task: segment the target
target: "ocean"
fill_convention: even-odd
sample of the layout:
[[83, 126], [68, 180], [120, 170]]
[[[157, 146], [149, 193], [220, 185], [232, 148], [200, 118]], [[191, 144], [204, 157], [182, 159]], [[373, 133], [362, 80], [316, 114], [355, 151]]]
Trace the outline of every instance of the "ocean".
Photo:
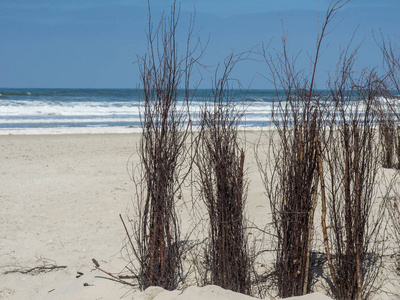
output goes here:
[[[9, 134], [50, 134], [73, 133], [111, 133], [140, 132], [140, 106], [139, 97], [142, 91], [135, 89], [34, 89], [0, 88], [0, 135]], [[275, 94], [275, 90], [250, 90], [243, 94], [236, 90], [233, 100], [244, 113], [240, 126], [244, 128], [259, 128], [269, 125], [272, 105]], [[197, 90], [192, 99], [191, 108], [192, 118], [195, 119], [204, 104], [209, 98], [210, 90]], [[177, 101], [182, 101], [182, 94]]]

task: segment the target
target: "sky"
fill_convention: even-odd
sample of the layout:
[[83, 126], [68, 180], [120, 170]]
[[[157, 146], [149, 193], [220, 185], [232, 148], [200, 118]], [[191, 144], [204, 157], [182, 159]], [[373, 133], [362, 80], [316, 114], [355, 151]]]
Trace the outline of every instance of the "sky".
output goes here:
[[[0, 0], [0, 87], [19, 88], [137, 88], [140, 83], [137, 56], [145, 55], [147, 48], [146, 32], [148, 21], [147, 0]], [[181, 10], [179, 26], [186, 33], [189, 18], [195, 10], [195, 27], [200, 39], [207, 47], [201, 63], [209, 67], [201, 74], [200, 87], [210, 87], [212, 70], [230, 54], [259, 48], [262, 44], [269, 45], [268, 51], [273, 54], [281, 50], [281, 39], [284, 29], [287, 34], [289, 50], [294, 54], [300, 53], [299, 66], [309, 72], [310, 59], [315, 53], [317, 36], [330, 0], [182, 0], [177, 2]], [[357, 58], [357, 67], [375, 68], [381, 66], [382, 58], [374, 37], [380, 37], [381, 32], [400, 46], [400, 0], [351, 0], [336, 16], [331, 25], [334, 29], [323, 41], [323, 52], [318, 65], [317, 88], [323, 88], [328, 77], [336, 65], [340, 49], [347, 46], [356, 29], [353, 47], [362, 43]], [[252, 55], [249, 60], [242, 61], [236, 65], [233, 75], [244, 87], [257, 89], [272, 88], [268, 67], [259, 56]], [[163, 11], [169, 12], [172, 0], [151, 0], [152, 19], [156, 22]], [[178, 51], [185, 42], [185, 33], [178, 35]]]

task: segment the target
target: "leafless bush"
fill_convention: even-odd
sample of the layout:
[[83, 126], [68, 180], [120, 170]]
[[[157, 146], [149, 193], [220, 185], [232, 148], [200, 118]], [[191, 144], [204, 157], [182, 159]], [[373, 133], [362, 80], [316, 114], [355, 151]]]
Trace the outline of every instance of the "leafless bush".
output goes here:
[[225, 61], [221, 77], [217, 79], [218, 69], [216, 73], [210, 102], [206, 104], [201, 119], [201, 130], [199, 142], [199, 149], [196, 159], [199, 177], [199, 188], [202, 199], [206, 205], [208, 211], [210, 231], [205, 253], [206, 283], [214, 284], [238, 292], [249, 294], [251, 290], [250, 275], [251, 268], [245, 226], [244, 210], [247, 191], [247, 182], [244, 169], [245, 151], [239, 146], [238, 125], [243, 113], [233, 101], [233, 92], [229, 86], [230, 80], [229, 76], [234, 66], [242, 57], [231, 54]]
[[305, 294], [310, 291], [310, 283], [309, 272], [313, 218], [316, 204], [316, 184], [315, 180], [316, 164], [316, 156], [315, 139], [320, 128], [318, 112], [311, 104], [307, 104], [308, 97], [300, 90], [295, 90], [286, 95], [286, 102], [282, 100], [275, 110], [274, 121], [277, 133], [272, 139], [269, 152], [272, 156], [272, 160], [266, 168], [262, 167], [267, 196], [270, 202], [273, 224], [276, 237], [276, 251], [275, 272], [279, 296], [285, 297]]
[[336, 14], [348, 1], [333, 1], [328, 8], [321, 32], [317, 40], [316, 54], [311, 63], [311, 72], [309, 76], [302, 71], [296, 71], [296, 56], [290, 57], [286, 45], [286, 36], [282, 37], [283, 50], [275, 55], [268, 54], [265, 48], [261, 53], [270, 68], [273, 82], [277, 91], [276, 96], [277, 100], [274, 104], [272, 119], [277, 133], [271, 139], [269, 152], [273, 161], [264, 165], [259, 158], [259, 166], [263, 175], [267, 194], [270, 204], [276, 238], [276, 248], [275, 274], [279, 297], [299, 296], [310, 292], [313, 279], [313, 275], [310, 271], [311, 247], [315, 206], [316, 208], [318, 179], [317, 162], [318, 138], [323, 135], [323, 120], [328, 114], [324, 107], [323, 95], [319, 94], [315, 89], [316, 68], [320, 54], [322, 41], [329, 32], [329, 25]]
[[324, 239], [330, 273], [332, 295], [338, 299], [367, 299], [374, 286], [374, 282], [379, 271], [382, 257], [382, 250], [379, 246], [381, 241], [378, 239], [382, 223], [382, 210], [378, 208], [378, 215], [374, 216], [373, 209], [378, 195], [377, 182], [377, 177], [379, 166], [379, 146], [376, 129], [380, 117], [379, 98], [386, 90], [385, 85], [374, 70], [370, 71], [363, 70], [359, 78], [354, 78], [353, 67], [355, 59], [354, 53], [347, 57], [347, 53], [342, 53], [335, 79], [330, 82], [330, 100], [334, 105], [334, 116], [330, 121], [330, 134], [325, 142], [327, 146], [323, 154], [327, 172], [323, 174], [322, 163], [319, 164], [320, 172], [320, 178], [324, 178], [324, 186], [321, 185], [321, 196], [324, 207], [327, 203], [328, 211], [328, 225], [323, 222]]
[[[179, 16], [174, 3], [171, 8], [171, 12], [168, 18], [163, 16], [154, 30], [149, 7], [148, 51], [146, 55], [138, 57], [138, 62], [143, 93], [140, 99], [142, 107], [140, 111], [142, 134], [138, 151], [140, 156], [140, 163], [132, 175], [136, 188], [136, 211], [134, 216], [130, 216], [133, 233], [132, 237], [128, 234], [127, 250], [132, 269], [138, 280], [140, 288], [144, 289], [150, 286], [160, 286], [169, 290], [175, 289], [183, 279], [182, 262], [183, 245], [185, 241], [181, 236], [179, 218], [176, 211], [176, 206], [181, 196], [180, 190], [183, 182], [190, 170], [192, 161], [188, 155], [187, 139], [190, 134], [189, 99], [189, 81], [194, 64], [198, 61], [202, 54], [199, 43], [192, 45], [193, 33], [193, 23], [189, 25], [186, 47], [182, 56], [178, 52], [176, 38]], [[178, 97], [183, 97], [183, 101], [178, 101]]]
[[[388, 92], [384, 98], [387, 109], [386, 112], [387, 114], [385, 119], [390, 121], [382, 127], [381, 139], [384, 145], [383, 150], [387, 157], [383, 160], [383, 165], [388, 168], [395, 167], [400, 168], [400, 134], [399, 127], [395, 125], [400, 123], [400, 112], [398, 103], [400, 91], [400, 54], [399, 47], [393, 43], [389, 36], [386, 39], [381, 31], [381, 39], [377, 43], [383, 55], [383, 67], [385, 71], [385, 76]], [[394, 155], [395, 157], [390, 161], [389, 155]]]

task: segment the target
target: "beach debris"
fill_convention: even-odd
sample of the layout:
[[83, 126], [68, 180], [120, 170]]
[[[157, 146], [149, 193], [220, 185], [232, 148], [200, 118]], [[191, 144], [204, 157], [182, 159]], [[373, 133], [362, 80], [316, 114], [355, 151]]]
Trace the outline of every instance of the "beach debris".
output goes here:
[[57, 265], [56, 261], [49, 259], [41, 257], [41, 258], [37, 260], [36, 266], [32, 267], [25, 267], [18, 263], [17, 266], [13, 265], [14, 266], [8, 266], [6, 271], [2, 273], [5, 274], [3, 275], [14, 273], [28, 274], [33, 275], [37, 275], [41, 273], [45, 273], [50, 272], [55, 270], [64, 269], [68, 267], [64, 265]]
[[92, 261], [97, 268], [100, 267], [100, 266], [97, 260], [93, 258], [92, 257]]
[[49, 265], [45, 265], [41, 266], [38, 266], [30, 268], [18, 268], [11, 270], [6, 271], [3, 273], [4, 275], [14, 273], [28, 274], [33, 275], [37, 275], [40, 273], [46, 273], [55, 270], [67, 268], [67, 266]]
[[138, 277], [134, 275], [119, 275], [118, 278], [121, 279], [135, 279]]
[[77, 278], [79, 278], [84, 275], [84, 273], [77, 271], [78, 276], [77, 274], [76, 277]]
[[96, 269], [104, 273], [121, 283], [124, 284], [132, 286], [137, 286], [134, 284], [126, 281], [123, 279], [127, 279], [136, 278], [136, 276], [132, 277], [131, 276], [115, 275], [102, 269], [99, 264], [97, 260], [93, 258], [92, 261], [94, 264]]
[[91, 284], [85, 282], [83, 285], [84, 287], [93, 286], [95, 285]]

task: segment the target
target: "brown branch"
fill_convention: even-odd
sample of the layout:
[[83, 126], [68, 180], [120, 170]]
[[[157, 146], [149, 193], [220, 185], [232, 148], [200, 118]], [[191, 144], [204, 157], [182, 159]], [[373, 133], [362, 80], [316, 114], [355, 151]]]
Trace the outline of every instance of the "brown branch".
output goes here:
[[319, 142], [317, 136], [315, 140], [317, 154], [318, 174], [319, 174], [321, 191], [321, 203], [322, 207], [321, 218], [321, 223], [323, 231], [323, 235], [325, 248], [329, 268], [332, 279], [333, 284], [337, 286], [337, 282], [331, 254], [329, 244], [327, 228], [326, 223], [326, 202], [325, 187], [323, 169], [322, 161]]
[[361, 200], [360, 179], [359, 160], [360, 162], [359, 143], [359, 139], [357, 119], [353, 121], [354, 139], [354, 163], [355, 199], [355, 226], [354, 235], [356, 250], [356, 261], [357, 295], [357, 300], [362, 300], [362, 284], [363, 280], [362, 278], [361, 253], [362, 249], [361, 246], [360, 235], [362, 234], [361, 229], [361, 219], [360, 221], [361, 213]]
[[6, 271], [2, 274], [19, 273], [23, 274], [36, 273], [40, 273], [45, 272], [43, 273], [49, 272], [54, 270], [63, 269], [67, 268], [67, 266], [62, 266], [53, 265], [49, 266], [37, 266], [32, 268], [26, 269], [16, 269], [8, 271]]
[[135, 251], [136, 248], [133, 243], [131, 239], [131, 237], [124, 221], [121, 214], [119, 214], [121, 220], [123, 224], [125, 232], [127, 236], [130, 243], [131, 248], [132, 247], [131, 249], [136, 253], [136, 249]]
[[[104, 273], [121, 283], [132, 286], [136, 286], [137, 285], [128, 282], [122, 279], [121, 276], [116, 276], [111, 273], [104, 270], [96, 265], [95, 264], [95, 268], [100, 271]], [[129, 278], [131, 278], [130, 276]]]
[[314, 191], [311, 210], [310, 213], [310, 218], [308, 232], [307, 255], [305, 271], [305, 279], [303, 289], [303, 295], [307, 294], [309, 282], [309, 277], [310, 261], [311, 251], [312, 233], [314, 225], [314, 218], [317, 201], [318, 187], [318, 174], [316, 174], [315, 178], [315, 182]]

